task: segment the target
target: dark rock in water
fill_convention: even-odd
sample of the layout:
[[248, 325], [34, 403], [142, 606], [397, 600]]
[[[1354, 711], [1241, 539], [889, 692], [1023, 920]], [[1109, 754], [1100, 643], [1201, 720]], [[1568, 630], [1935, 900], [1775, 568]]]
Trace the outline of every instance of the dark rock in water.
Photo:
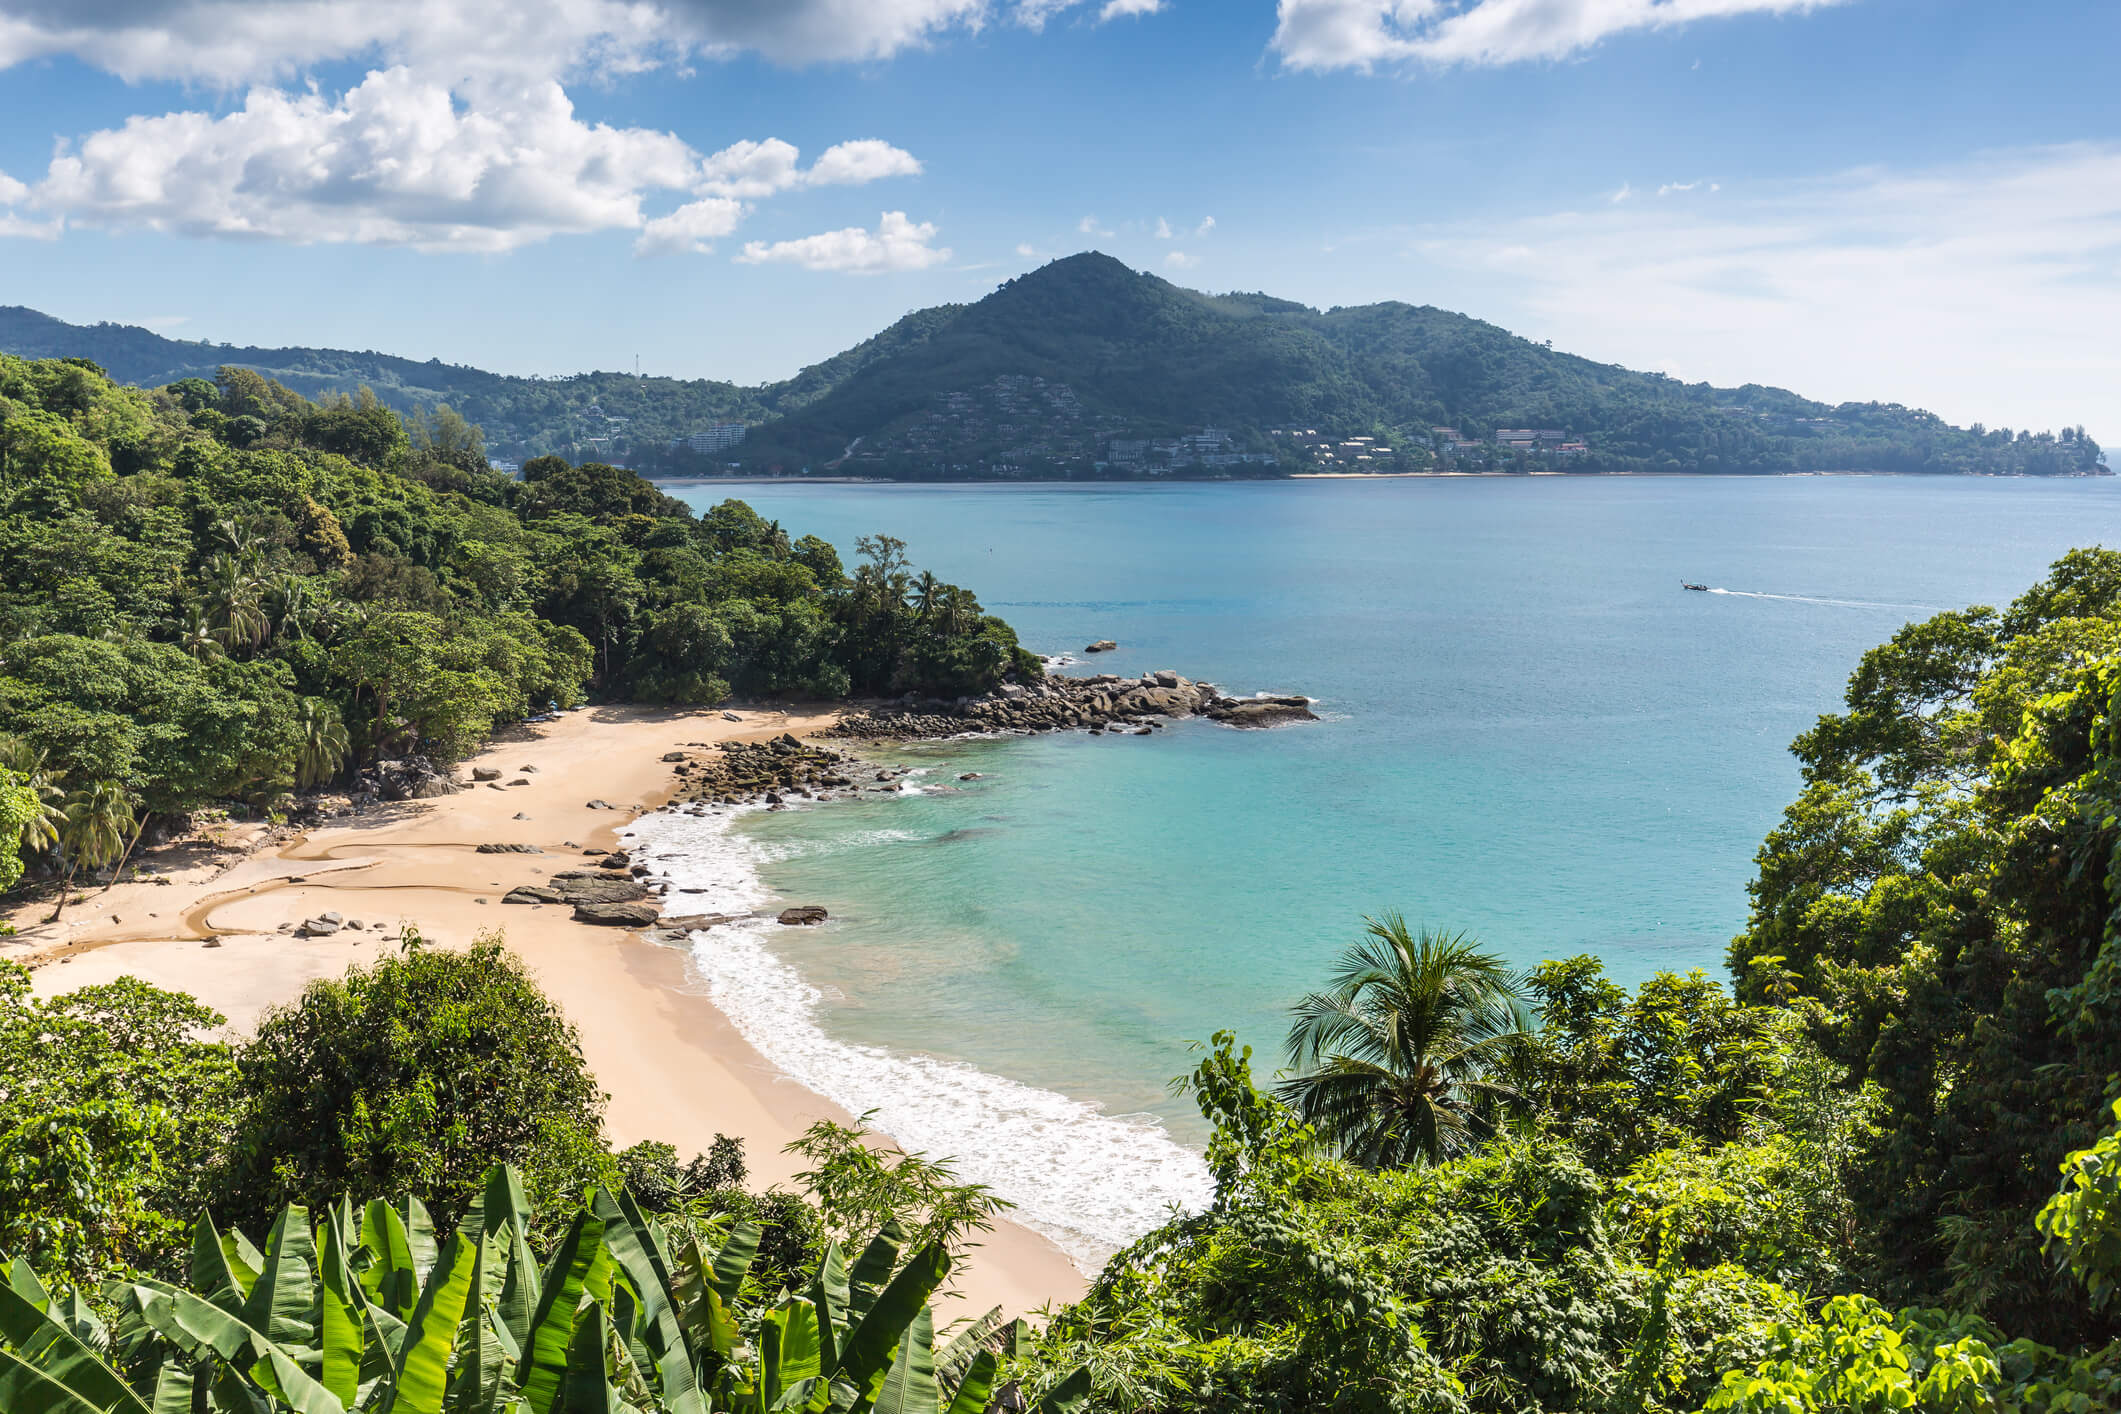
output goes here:
[[632, 862], [629, 854], [623, 851], [615, 851], [606, 855], [599, 863], [600, 868], [610, 870], [620, 870], [629, 868]]
[[543, 886], [520, 886], [509, 891], [502, 900], [504, 904], [530, 904], [559, 903], [565, 901], [560, 891], [554, 888]]
[[968, 772], [959, 775], [957, 779], [961, 781], [971, 781], [983, 778], [982, 773], [974, 772]]
[[544, 851], [535, 845], [511, 843], [482, 843], [476, 847], [476, 854], [540, 854]]
[[793, 907], [783, 911], [776, 917], [779, 923], [792, 926], [809, 926], [821, 924], [827, 920], [828, 912], [824, 907], [812, 905]]
[[1250, 699], [1221, 699], [1206, 715], [1212, 720], [1235, 728], [1266, 728], [1291, 722], [1319, 720], [1310, 709], [1310, 699], [1303, 697], [1269, 697]]
[[711, 914], [664, 916], [660, 921], [660, 926], [670, 929], [686, 931], [703, 930], [742, 920], [745, 915]]
[[653, 925], [658, 921], [659, 912], [653, 904], [641, 902], [615, 902], [611, 903], [581, 903], [576, 905], [573, 916], [576, 921], [604, 926], [641, 928]]
[[1113, 640], [1100, 640], [1086, 646], [1085, 653], [1100, 653], [1117, 650], [1118, 645]]

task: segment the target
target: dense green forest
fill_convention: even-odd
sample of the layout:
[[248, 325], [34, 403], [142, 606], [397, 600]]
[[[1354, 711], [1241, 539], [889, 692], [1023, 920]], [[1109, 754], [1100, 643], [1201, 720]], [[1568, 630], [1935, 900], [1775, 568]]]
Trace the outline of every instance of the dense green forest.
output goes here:
[[[2012, 604], [1935, 615], [1864, 656], [1837, 711], [1797, 740], [1803, 787], [1763, 845], [1728, 980], [1664, 973], [1627, 992], [1584, 956], [1516, 973], [1471, 939], [1376, 918], [1291, 1012], [1287, 1037], [1215, 1037], [1184, 1084], [1210, 1124], [1214, 1199], [1115, 1254], [1083, 1299], [1030, 1328], [991, 1317], [939, 1331], [930, 1298], [1007, 1205], [938, 1158], [900, 1153], [856, 1125], [812, 1128], [794, 1185], [758, 1191], [734, 1142], [688, 1157], [653, 1141], [615, 1150], [573, 1027], [496, 935], [450, 951], [403, 930], [395, 953], [310, 988], [234, 1040], [198, 1001], [129, 979], [39, 1000], [19, 964], [0, 967], [0, 1409], [40, 1414], [848, 1411], [1596, 1411], [2100, 1411], [2121, 1399], [2121, 552], [2076, 550]], [[702, 704], [732, 692], [969, 691], [1038, 667], [966, 591], [913, 576], [898, 542], [876, 537], [855, 569], [730, 501], [697, 518], [627, 471], [555, 458], [498, 477], [461, 417], [402, 418], [371, 399], [312, 401], [245, 369], [149, 391], [119, 386], [86, 362], [0, 361], [0, 886], [122, 862], [149, 826], [222, 802], [276, 810], [380, 753], [463, 753], [499, 724], [584, 695]], [[1243, 1041], [1280, 1042], [1272, 1075]]]
[[[1235, 448], [1280, 456], [1280, 471], [1301, 469], [1310, 457], [1269, 429], [1309, 428], [1329, 437], [1375, 436], [1394, 449], [1388, 466], [1417, 471], [1435, 466], [1438, 426], [1484, 443], [1500, 428], [1551, 428], [1588, 449], [1564, 460], [1492, 447], [1446, 454], [1459, 469], [1742, 472], [1860, 471], [2021, 475], [2088, 474], [2102, 470], [2100, 448], [2079, 427], [2050, 432], [1953, 426], [1923, 410], [1870, 402], [1827, 406], [1772, 387], [1713, 388], [1574, 357], [1458, 313], [1392, 302], [1321, 311], [1261, 294], [1201, 295], [1093, 253], [1062, 259], [1007, 283], [977, 303], [917, 311], [876, 336], [783, 382], [755, 387], [599, 372], [554, 379], [511, 378], [443, 364], [318, 349], [241, 349], [169, 340], [134, 327], [67, 325], [23, 308], [0, 309], [0, 349], [37, 357], [91, 357], [121, 380], [153, 386], [242, 365], [314, 397], [368, 389], [406, 416], [448, 405], [514, 457], [551, 451], [621, 462], [651, 475], [699, 475], [731, 460], [751, 471], [839, 470], [902, 478], [1135, 475], [1107, 459], [1113, 438], [1175, 438], [1208, 425], [1230, 430]], [[741, 447], [704, 458], [668, 445], [723, 418], [753, 424]]]
[[372, 399], [309, 400], [246, 369], [148, 391], [117, 385], [91, 363], [0, 358], [0, 781], [19, 780], [37, 795], [38, 858], [98, 868], [122, 856], [152, 818], [173, 819], [214, 802], [280, 809], [295, 788], [321, 785], [378, 756], [460, 757], [503, 723], [592, 698], [706, 705], [734, 694], [842, 698], [855, 693], [973, 694], [1040, 666], [969, 591], [911, 572], [902, 543], [878, 536], [851, 574], [825, 541], [792, 535], [731, 500], [698, 517], [627, 470], [534, 459], [519, 480], [489, 470], [476, 428], [447, 413], [410, 424]]

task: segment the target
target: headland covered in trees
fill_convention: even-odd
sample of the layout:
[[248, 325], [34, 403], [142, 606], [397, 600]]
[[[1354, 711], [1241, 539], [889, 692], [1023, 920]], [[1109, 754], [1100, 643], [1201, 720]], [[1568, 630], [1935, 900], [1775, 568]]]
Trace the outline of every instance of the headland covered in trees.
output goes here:
[[[1763, 847], [1727, 980], [1664, 973], [1627, 992], [1584, 957], [1514, 973], [1473, 940], [1378, 916], [1294, 1009], [1286, 1037], [1215, 1037], [1183, 1083], [1210, 1124], [1211, 1195], [1111, 1258], [1080, 1295], [1024, 1327], [1020, 1289], [972, 1287], [999, 1311], [936, 1306], [953, 1273], [1011, 1260], [1006, 1208], [938, 1156], [902, 1153], [847, 1116], [782, 1117], [785, 1152], [711, 1132], [764, 1094], [727, 1054], [710, 1066], [654, 948], [591, 944], [548, 903], [492, 899], [573, 844], [583, 871], [623, 884], [656, 871], [610, 851], [629, 809], [736, 751], [800, 757], [793, 790], [842, 765], [784, 737], [825, 718], [719, 707], [730, 692], [839, 699], [858, 691], [966, 696], [1039, 667], [967, 591], [918, 583], [895, 542], [875, 541], [857, 569], [733, 505], [690, 518], [629, 473], [559, 461], [498, 478], [442, 419], [408, 432], [377, 407], [312, 405], [260, 378], [133, 391], [80, 364], [0, 362], [0, 541], [8, 632], [0, 652], [0, 860], [39, 913], [80, 909], [138, 941], [0, 971], [0, 1407], [42, 1410], [919, 1410], [2100, 1410], [2121, 1402], [2121, 1132], [2116, 889], [2121, 887], [2121, 553], [2077, 550], [2009, 605], [1942, 613], [1905, 627], [1856, 666], [1842, 707], [1796, 742], [1803, 788]], [[154, 826], [235, 832], [368, 793], [378, 805], [196, 885], [177, 883]], [[231, 1037], [198, 997], [100, 968], [160, 955], [170, 978], [265, 979]], [[360, 893], [389, 909], [320, 908], [316, 940], [280, 938], [272, 919]], [[596, 999], [647, 979], [661, 1003], [607, 1014]], [[362, 928], [421, 887], [422, 927]], [[525, 724], [581, 697], [654, 704]], [[591, 1061], [631, 1052], [628, 1083]], [[200, 898], [175, 920], [154, 896]]]
[[1773, 386], [1720, 388], [1593, 362], [1446, 309], [1393, 302], [1321, 310], [1261, 293], [1202, 294], [1087, 252], [1012, 279], [978, 302], [915, 311], [875, 336], [782, 382], [754, 386], [608, 372], [530, 379], [376, 353], [306, 348], [262, 349], [174, 339], [122, 325], [73, 326], [21, 307], [0, 309], [0, 350], [27, 356], [91, 358], [121, 381], [153, 387], [243, 366], [312, 397], [372, 395], [399, 414], [430, 416], [443, 406], [482, 428], [496, 455], [517, 463], [544, 454], [627, 466], [651, 476], [838, 474], [912, 480], [1106, 479], [1394, 472], [1882, 472], [2001, 475], [2101, 475], [2102, 451], [2081, 427], [2045, 430], [1953, 426], [1925, 410], [1875, 402], [1821, 403]]

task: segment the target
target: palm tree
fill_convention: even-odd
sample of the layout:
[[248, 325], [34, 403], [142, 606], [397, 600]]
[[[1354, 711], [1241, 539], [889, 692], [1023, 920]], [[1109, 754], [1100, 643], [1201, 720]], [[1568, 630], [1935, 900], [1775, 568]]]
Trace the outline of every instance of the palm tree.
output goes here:
[[194, 658], [203, 661], [221, 656], [223, 651], [203, 606], [195, 604], [189, 606], [179, 628], [178, 645]]
[[923, 570], [914, 582], [913, 597], [918, 619], [925, 621], [941, 605], [943, 592], [946, 587], [931, 571]]
[[304, 787], [320, 785], [335, 776], [351, 750], [349, 735], [337, 712], [328, 705], [313, 698], [304, 698], [296, 725], [299, 738], [297, 783]]
[[83, 863], [96, 868], [122, 857], [135, 830], [135, 811], [132, 799], [120, 783], [106, 780], [92, 783], [68, 797], [60, 840], [70, 863], [55, 911], [45, 922], [56, 924], [64, 910], [77, 872]]
[[48, 768], [45, 751], [31, 746], [25, 739], [10, 735], [0, 735], [0, 765], [21, 776], [39, 802], [39, 813], [24, 826], [18, 848], [23, 853], [49, 849], [58, 843], [65, 819], [64, 806], [65, 794]]
[[255, 647], [265, 642], [269, 627], [266, 617], [258, 602], [256, 578], [243, 561], [229, 554], [217, 554], [205, 566], [207, 581], [204, 591], [205, 606], [213, 622], [212, 635], [226, 650]]
[[294, 574], [281, 574], [264, 583], [262, 604], [271, 637], [286, 639], [299, 639], [313, 634], [317, 613], [317, 607], [306, 581]]
[[1436, 1162], [1466, 1152], [1493, 1133], [1498, 1111], [1519, 1097], [1502, 1077], [1511, 1057], [1529, 1035], [1530, 1023], [1517, 976], [1499, 959], [1462, 934], [1410, 933], [1403, 919], [1394, 914], [1367, 922], [1366, 938], [1343, 952], [1327, 991], [1310, 994], [1296, 1005], [1286, 1051], [1296, 1073], [1280, 1082], [1277, 1093], [1303, 1119], [1358, 1163], [1374, 1169]]

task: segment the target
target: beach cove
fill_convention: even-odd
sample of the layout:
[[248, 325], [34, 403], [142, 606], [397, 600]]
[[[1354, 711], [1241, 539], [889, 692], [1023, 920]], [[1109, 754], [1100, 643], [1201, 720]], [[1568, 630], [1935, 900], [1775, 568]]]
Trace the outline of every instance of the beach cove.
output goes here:
[[[49, 904], [17, 909], [20, 936], [0, 947], [0, 955], [31, 964], [35, 991], [45, 995], [128, 976], [195, 996], [245, 1032], [266, 1008], [293, 1001], [308, 982], [375, 959], [404, 922], [415, 925], [428, 945], [460, 948], [496, 928], [579, 1029], [585, 1058], [610, 1098], [605, 1120], [614, 1148], [654, 1138], [690, 1156], [722, 1133], [743, 1139], [753, 1187], [789, 1183], [801, 1162], [782, 1151], [809, 1123], [852, 1116], [768, 1065], [704, 994], [685, 949], [651, 942], [634, 932], [574, 922], [566, 905], [503, 906], [505, 893], [578, 863], [583, 848], [618, 846], [620, 830], [669, 801], [673, 768], [661, 758], [696, 742], [757, 741], [829, 728], [837, 712], [823, 708], [744, 712], [736, 723], [716, 712], [592, 707], [509, 733], [460, 766], [465, 780], [482, 767], [528, 782], [382, 806], [222, 864], [146, 858], [147, 878], [88, 894], [57, 929], [35, 925]], [[1027, 1312], [1079, 1296], [1086, 1279], [1069, 1257], [1036, 1232], [1006, 1221], [982, 1237], [955, 1279], [954, 1310]], [[326, 912], [373, 926], [307, 939], [278, 930]], [[531, 845], [543, 854], [478, 853], [481, 843]]]

